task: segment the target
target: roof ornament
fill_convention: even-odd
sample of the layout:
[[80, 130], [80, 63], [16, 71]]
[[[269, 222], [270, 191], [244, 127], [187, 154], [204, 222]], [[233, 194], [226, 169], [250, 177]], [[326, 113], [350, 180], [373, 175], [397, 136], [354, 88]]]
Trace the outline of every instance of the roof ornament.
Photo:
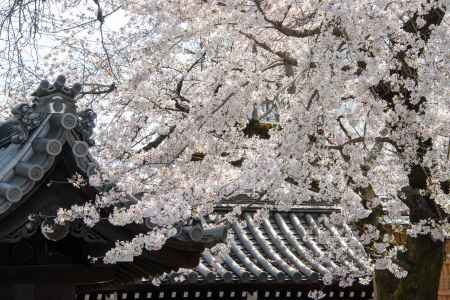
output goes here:
[[12, 117], [0, 125], [0, 148], [6, 147], [10, 144], [22, 144], [26, 142], [33, 131], [41, 124], [48, 114], [54, 114], [59, 115], [60, 124], [66, 129], [75, 129], [87, 143], [90, 147], [95, 144], [91, 138], [95, 124], [96, 116], [95, 112], [90, 109], [77, 112], [76, 102], [75, 97], [80, 94], [82, 87], [81, 83], [76, 83], [70, 88], [65, 86], [66, 78], [60, 74], [52, 85], [46, 80], [41, 81], [39, 86], [31, 95], [34, 97], [31, 105], [27, 104], [20, 104], [12, 109]]
[[[51, 168], [55, 161], [55, 157], [61, 153], [64, 145], [67, 145], [67, 150], [71, 149], [72, 155], [77, 169], [89, 178], [98, 172], [98, 165], [89, 153], [89, 148], [93, 143], [91, 137], [95, 123], [95, 113], [91, 110], [77, 111], [76, 96], [80, 94], [82, 88], [81, 84], [75, 84], [69, 88], [65, 86], [65, 77], [60, 75], [52, 85], [46, 80], [41, 82], [37, 90], [32, 93], [33, 98], [31, 104], [20, 104], [13, 109], [11, 118], [0, 124], [0, 216], [7, 211], [17, 208], [19, 204], [27, 193], [31, 192], [36, 183], [42, 180], [44, 176]], [[64, 230], [58, 233], [50, 233], [46, 225], [42, 230], [54, 239], [60, 234], [65, 235]]]

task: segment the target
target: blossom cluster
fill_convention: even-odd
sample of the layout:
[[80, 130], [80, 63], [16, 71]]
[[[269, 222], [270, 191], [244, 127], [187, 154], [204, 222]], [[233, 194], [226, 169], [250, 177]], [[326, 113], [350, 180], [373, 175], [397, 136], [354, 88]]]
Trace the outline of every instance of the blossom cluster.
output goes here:
[[[186, 222], [191, 217], [200, 218], [210, 215], [219, 201], [244, 194], [286, 210], [298, 205], [339, 205], [343, 213], [333, 216], [334, 222], [357, 224], [357, 236], [369, 255], [368, 259], [356, 245], [350, 249], [366, 269], [388, 269], [400, 277], [407, 276], [394, 259], [397, 246], [380, 224], [407, 216], [411, 208], [422, 209], [423, 220], [411, 225], [408, 232], [410, 236], [424, 235], [441, 241], [448, 227], [444, 221], [450, 212], [448, 184], [450, 169], [448, 134], [450, 130], [450, 71], [448, 67], [450, 43], [448, 1], [328, 0], [321, 1], [265, 0], [241, 0], [213, 1], [119, 0], [102, 2], [104, 32], [98, 32], [97, 23], [88, 15], [90, 6], [81, 9], [76, 0], [65, 0], [61, 6], [75, 14], [66, 17], [60, 28], [47, 28], [49, 32], [59, 32], [54, 38], [58, 50], [37, 54], [44, 63], [34, 70], [39, 75], [70, 73], [73, 80], [80, 80], [88, 89], [93, 83], [115, 82], [118, 90], [100, 96], [93, 92], [77, 99], [78, 108], [90, 107], [100, 115], [95, 136], [97, 146], [91, 149], [101, 165], [105, 179], [114, 184], [116, 190], [106, 193], [92, 203], [59, 210], [57, 218], [59, 224], [81, 218], [91, 227], [100, 220], [99, 207], [114, 206], [108, 221], [118, 226], [146, 222], [150, 232], [127, 242], [120, 242], [104, 257], [107, 262], [130, 260], [145, 249], [159, 249], [167, 238], [172, 235], [175, 224]], [[10, 94], [9, 102], [23, 101], [19, 95], [31, 85], [27, 67], [21, 82]], [[351, 267], [335, 271], [333, 276], [348, 278], [346, 286], [363, 275]], [[401, 191], [406, 187], [425, 192], [416, 196], [403, 197]], [[240, 206], [224, 218], [231, 223], [239, 220]], [[328, 247], [340, 248], [338, 239], [325, 235]], [[114, 16], [120, 13], [126, 24], [114, 28]], [[263, 209], [255, 215], [257, 224], [267, 217], [267, 209]], [[425, 201], [434, 204], [438, 214], [426, 209]], [[347, 255], [342, 248], [333, 259], [342, 260]], [[99, 185], [99, 178], [93, 177], [89, 183]], [[415, 174], [420, 171], [426, 178], [422, 181]]]

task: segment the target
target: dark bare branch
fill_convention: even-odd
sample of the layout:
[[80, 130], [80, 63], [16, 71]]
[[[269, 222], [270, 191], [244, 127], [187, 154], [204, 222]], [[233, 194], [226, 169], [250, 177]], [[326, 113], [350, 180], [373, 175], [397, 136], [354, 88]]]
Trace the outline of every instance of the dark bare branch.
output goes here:
[[[112, 92], [116, 90], [117, 88], [115, 84], [116, 83], [113, 83], [107, 86], [101, 85], [100, 85], [91, 89], [92, 90], [85, 91], [80, 93], [81, 98], [82, 97], [85, 95], [98, 95], [107, 94]], [[106, 89], [99, 89], [102, 87], [106, 87]]]
[[337, 120], [339, 124], [340, 129], [342, 130], [348, 139], [352, 139], [351, 135], [349, 133], [342, 123], [342, 120], [343, 116], [341, 115], [339, 116], [338, 116]]
[[320, 26], [314, 27], [311, 29], [307, 29], [299, 30], [288, 27], [284, 25], [283, 26], [284, 19], [284, 17], [282, 21], [279, 21], [269, 18], [263, 9], [261, 5], [261, 0], [252, 0], [255, 4], [257, 9], [262, 15], [265, 21], [269, 23], [272, 27], [281, 33], [287, 36], [300, 38], [304, 38], [317, 35], [320, 33]]
[[182, 95], [182, 91], [184, 83], [186, 77], [194, 68], [196, 66], [204, 60], [206, 55], [206, 51], [201, 54], [201, 56], [190, 65], [186, 72], [182, 75], [180, 79], [177, 83], [176, 88], [174, 92], [176, 96], [172, 99], [175, 101], [175, 107], [179, 110], [185, 113], [189, 113], [190, 109], [188, 105], [184, 103], [180, 103], [182, 102], [186, 102], [187, 103], [191, 102], [191, 101]]
[[[351, 139], [344, 143], [340, 145], [332, 145], [326, 146], [326, 148], [336, 150], [342, 150], [344, 146], [349, 145], [361, 143], [365, 143], [365, 138], [363, 137], [359, 137], [357, 138]], [[376, 137], [375, 140], [376, 143], [386, 143], [392, 145], [400, 154], [400, 149], [396, 142], [391, 139], [387, 137]]]

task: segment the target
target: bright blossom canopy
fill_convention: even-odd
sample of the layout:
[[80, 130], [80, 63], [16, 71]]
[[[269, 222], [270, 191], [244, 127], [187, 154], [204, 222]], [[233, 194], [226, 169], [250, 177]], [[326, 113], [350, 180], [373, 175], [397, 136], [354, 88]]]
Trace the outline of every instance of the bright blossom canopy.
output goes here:
[[[78, 105], [93, 108], [99, 115], [95, 152], [103, 168], [103, 179], [114, 183], [117, 189], [96, 200], [91, 207], [75, 207], [70, 211], [61, 211], [58, 217], [63, 219], [84, 218], [95, 224], [98, 208], [119, 202], [128, 194], [139, 195], [141, 201], [127, 209], [115, 209], [109, 219], [113, 224], [123, 225], [148, 218], [155, 227], [152, 231], [129, 242], [118, 243], [105, 257], [106, 262], [119, 261], [122, 255], [139, 255], [143, 249], [158, 249], [173, 232], [174, 225], [193, 216], [209, 215], [218, 201], [242, 193], [284, 209], [310, 201], [342, 205], [342, 214], [334, 216], [334, 221], [355, 223], [361, 242], [370, 250], [367, 265], [390, 270], [400, 277], [407, 275], [395, 262], [396, 253], [403, 250], [381, 224], [399, 221], [409, 211], [408, 235], [431, 235], [434, 240], [442, 240], [448, 227], [447, 219], [450, 209], [448, 181], [450, 176], [449, 149], [450, 118], [449, 17], [445, 7], [447, 1], [327, 0], [229, 0], [225, 1], [199, 0], [170, 1], [166, 0], [89, 1], [88, 6], [97, 12], [78, 15], [59, 14], [64, 23], [45, 21], [36, 35], [45, 36], [56, 49], [24, 53], [32, 59], [2, 74], [14, 88], [6, 105], [23, 100], [20, 94], [40, 77], [62, 73], [86, 85]], [[74, 11], [78, 1], [65, 0], [63, 5], [50, 2], [55, 7]], [[105, 94], [95, 92], [112, 83], [118, 88]], [[226, 217], [228, 221], [234, 221], [234, 214]]]

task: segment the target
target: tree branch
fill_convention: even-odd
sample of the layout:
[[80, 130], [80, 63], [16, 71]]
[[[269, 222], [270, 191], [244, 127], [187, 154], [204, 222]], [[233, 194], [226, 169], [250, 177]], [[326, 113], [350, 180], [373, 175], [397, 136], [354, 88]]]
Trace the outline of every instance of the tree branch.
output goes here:
[[309, 37], [311, 36], [318, 35], [320, 32], [320, 26], [315, 27], [311, 29], [298, 30], [287, 27], [283, 25], [284, 18], [283, 17], [283, 21], [277, 21], [270, 18], [267, 15], [261, 6], [261, 0], [252, 0], [255, 4], [257, 9], [262, 15], [265, 21], [271, 24], [274, 29], [287, 36], [301, 38]]
[[[357, 138], [351, 139], [343, 144], [339, 145], [330, 145], [324, 146], [328, 149], [338, 150], [342, 150], [344, 146], [349, 145], [360, 143], [364, 143], [366, 139], [363, 137], [359, 137]], [[391, 139], [387, 137], [376, 137], [375, 140], [376, 143], [386, 143], [391, 144], [400, 154], [400, 149], [396, 142]]]
[[[94, 88], [88, 91], [82, 92], [80, 94], [80, 98], [84, 96], [85, 95], [96, 95], [107, 94], [112, 92], [116, 90], [117, 88], [114, 82], [108, 86], [107, 85], [107, 89], [101, 90], [97, 88]], [[101, 84], [100, 86], [102, 86]]]
[[285, 51], [275, 51], [266, 43], [260, 41], [256, 39], [256, 37], [249, 33], [245, 33], [245, 32], [240, 31], [238, 32], [254, 42], [256, 45], [269, 52], [277, 56], [282, 60], [285, 65], [297, 66], [298, 65], [298, 61], [296, 59], [289, 55], [289, 53]]
[[193, 68], [204, 60], [206, 54], [205, 50], [200, 57], [195, 61], [190, 66], [180, 79], [177, 84], [174, 92], [176, 96], [172, 99], [175, 101], [175, 107], [181, 111], [187, 113], [189, 113], [190, 109], [188, 105], [180, 103], [180, 101], [189, 103], [191, 101], [190, 100], [186, 98], [181, 94], [185, 78], [193, 69]]

